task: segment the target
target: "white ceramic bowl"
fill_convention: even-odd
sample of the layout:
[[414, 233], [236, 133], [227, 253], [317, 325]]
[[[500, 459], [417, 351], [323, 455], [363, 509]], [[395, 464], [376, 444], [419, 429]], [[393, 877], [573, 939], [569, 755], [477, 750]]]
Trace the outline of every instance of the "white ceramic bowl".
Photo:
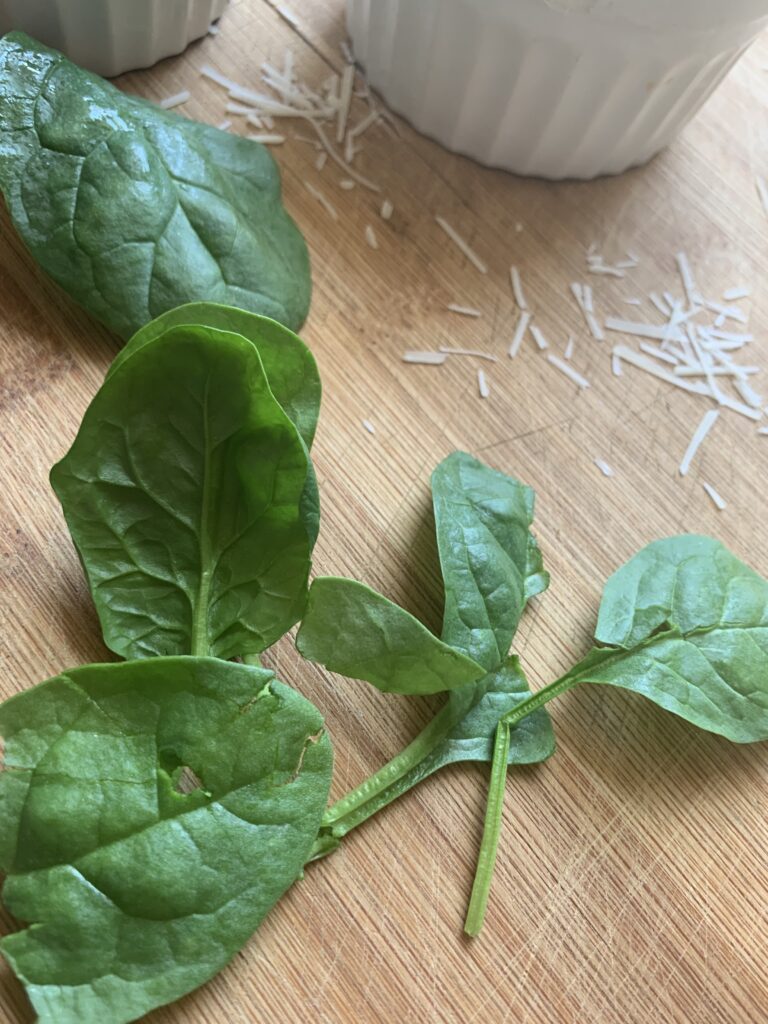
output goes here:
[[619, 172], [648, 160], [674, 138], [768, 21], [768, 0], [348, 0], [348, 25], [356, 59], [364, 66], [371, 85], [418, 129], [453, 150], [516, 173], [553, 178], [584, 178]]
[[0, 0], [0, 34], [15, 28], [64, 53], [74, 62], [109, 78], [129, 70], [151, 66], [162, 58], [179, 53], [192, 41], [204, 35], [212, 22], [222, 14], [228, 0]]

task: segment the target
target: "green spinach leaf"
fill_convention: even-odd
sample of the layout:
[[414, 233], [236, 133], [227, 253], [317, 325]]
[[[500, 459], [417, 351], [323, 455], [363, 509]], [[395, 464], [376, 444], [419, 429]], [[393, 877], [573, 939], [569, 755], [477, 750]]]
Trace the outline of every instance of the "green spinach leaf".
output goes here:
[[530, 530], [534, 508], [534, 491], [518, 481], [488, 467], [466, 453], [456, 452], [446, 458], [432, 473], [432, 489], [438, 546], [445, 591], [443, 639], [492, 671], [501, 665], [507, 655], [527, 600], [547, 588], [549, 577], [543, 569], [540, 551]]
[[436, 638], [424, 625], [403, 609], [366, 586], [353, 580], [334, 577], [320, 577], [313, 581], [296, 643], [297, 648], [305, 659], [321, 663], [331, 670], [353, 678], [365, 680], [385, 692], [420, 695], [431, 694], [463, 687], [477, 680], [485, 674], [483, 667]]
[[[273, 320], [233, 307], [199, 301], [168, 311], [141, 328], [118, 354], [108, 370], [107, 378], [131, 356], [174, 326], [200, 325], [234, 333], [249, 340], [257, 348], [273, 395], [296, 427], [308, 450], [313, 442], [320, 410], [321, 384], [315, 360], [310, 351], [294, 333]], [[319, 531], [320, 517], [319, 493], [314, 467], [308, 457], [308, 473], [301, 503], [302, 513], [312, 544], [316, 542]]]
[[[329, 790], [332, 756], [319, 711], [265, 670], [210, 659], [167, 658], [69, 670], [0, 706], [0, 730], [6, 741], [5, 769], [0, 775], [0, 865], [7, 874], [2, 896], [11, 913], [32, 926], [2, 940], [1, 949], [24, 984], [42, 1024], [123, 1024], [194, 989], [223, 967], [247, 940], [273, 905], [299, 876], [314, 839]], [[185, 794], [179, 786], [182, 767], [191, 769], [201, 784]]]
[[693, 535], [669, 538], [649, 545], [615, 573], [607, 583], [595, 637], [603, 646], [595, 649], [566, 676], [571, 685], [581, 682], [609, 684], [638, 692], [703, 729], [722, 734], [734, 742], [747, 743], [768, 738], [768, 582], [736, 558], [722, 544], [710, 538]]
[[128, 95], [21, 33], [13, 31], [0, 41], [0, 182], [13, 222], [36, 260], [58, 284], [95, 317], [126, 339], [159, 313], [194, 300], [208, 300], [246, 308], [297, 329], [305, 319], [310, 299], [309, 263], [305, 241], [281, 204], [279, 175], [271, 155], [258, 143], [190, 120]]
[[199, 325], [237, 334], [249, 340], [258, 350], [272, 393], [296, 427], [308, 448], [312, 446], [319, 416], [322, 389], [316, 362], [308, 347], [290, 330], [271, 319], [237, 308], [209, 302], [194, 302], [173, 309], [159, 316], [143, 327], [133, 336], [118, 354], [108, 370], [107, 377], [111, 376], [131, 356], [174, 326]]
[[50, 474], [82, 560], [108, 647], [127, 658], [177, 654], [212, 654], [222, 658], [258, 653], [281, 637], [300, 616], [305, 603], [312, 541], [300, 507], [308, 472], [306, 448], [297, 431], [272, 394], [256, 347], [240, 336], [201, 326], [176, 326], [136, 352], [106, 380], [87, 411], [72, 449]]

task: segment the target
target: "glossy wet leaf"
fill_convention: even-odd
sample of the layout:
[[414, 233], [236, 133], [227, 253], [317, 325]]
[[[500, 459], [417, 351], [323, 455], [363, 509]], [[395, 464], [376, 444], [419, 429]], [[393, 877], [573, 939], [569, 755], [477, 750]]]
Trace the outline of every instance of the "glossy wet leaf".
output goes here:
[[367, 681], [382, 691], [406, 694], [432, 694], [468, 685], [484, 675], [482, 667], [441, 641], [413, 616], [377, 592], [354, 580], [335, 577], [319, 577], [312, 582], [307, 605], [296, 641], [297, 648], [305, 659], [321, 663], [330, 670], [353, 678]]
[[108, 645], [123, 657], [210, 653], [222, 658], [260, 652], [283, 635], [300, 616], [305, 603], [312, 539], [300, 507], [309, 468], [305, 445], [270, 390], [258, 352], [252, 343], [234, 334], [198, 326], [176, 326], [135, 353], [107, 379], [89, 407], [71, 450], [52, 471], [51, 478], [82, 560]]
[[35, 259], [79, 304], [125, 339], [162, 312], [196, 299], [220, 302], [267, 315], [296, 330], [306, 317], [310, 295], [309, 263], [305, 242], [281, 203], [279, 172], [266, 147], [242, 137], [191, 120], [124, 93], [23, 34], [13, 31], [0, 41], [0, 182], [13, 222]]
[[[3, 939], [1, 949], [24, 984], [43, 1024], [122, 1024], [201, 985], [229, 961], [300, 872], [317, 831], [330, 783], [332, 754], [319, 712], [299, 694], [276, 682], [268, 671], [211, 659], [169, 658], [74, 669], [15, 697], [0, 707], [0, 729], [6, 744], [5, 769], [0, 775], [0, 867], [7, 874], [2, 899], [15, 918], [32, 926]], [[201, 783], [189, 793], [179, 792], [180, 768], [189, 767]]]
[[438, 547], [445, 591], [445, 606], [442, 638], [480, 663], [489, 671], [499, 666], [507, 655], [527, 600], [546, 589], [549, 577], [543, 569], [540, 551], [530, 529], [533, 518], [534, 495], [532, 490], [518, 481], [488, 467], [466, 453], [456, 452], [442, 461], [432, 474], [432, 489]]

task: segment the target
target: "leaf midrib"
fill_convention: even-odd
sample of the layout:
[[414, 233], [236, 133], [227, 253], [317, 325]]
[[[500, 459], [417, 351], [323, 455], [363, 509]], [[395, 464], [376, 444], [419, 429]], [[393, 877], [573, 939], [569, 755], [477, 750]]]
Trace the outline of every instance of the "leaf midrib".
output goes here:
[[199, 540], [200, 578], [193, 613], [190, 655], [206, 657], [211, 654], [208, 632], [208, 609], [212, 578], [210, 537], [209, 533], [212, 457], [210, 441], [209, 406], [210, 374], [205, 381], [202, 405], [203, 433], [203, 474], [201, 490], [201, 502]]

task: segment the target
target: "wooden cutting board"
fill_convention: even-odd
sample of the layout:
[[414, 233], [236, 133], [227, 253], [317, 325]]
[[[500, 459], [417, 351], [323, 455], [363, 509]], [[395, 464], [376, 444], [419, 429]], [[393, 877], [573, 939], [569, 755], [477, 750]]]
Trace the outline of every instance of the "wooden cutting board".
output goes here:
[[[673, 255], [685, 249], [706, 296], [745, 283], [755, 341], [748, 361], [768, 368], [768, 224], [755, 192], [755, 175], [768, 172], [768, 43], [753, 48], [674, 146], [647, 167], [607, 181], [553, 184], [515, 178], [453, 155], [402, 125], [399, 139], [377, 125], [364, 134], [357, 168], [383, 185], [383, 195], [340, 189], [336, 166], [315, 170], [316, 149], [292, 135], [277, 149], [288, 206], [307, 237], [314, 264], [314, 299], [303, 337], [318, 357], [326, 394], [315, 451], [325, 513], [315, 570], [363, 578], [438, 629], [440, 597], [428, 496], [429, 471], [451, 449], [465, 449], [536, 487], [537, 532], [553, 582], [526, 614], [516, 644], [535, 689], [555, 677], [587, 649], [603, 580], [626, 558], [653, 538], [691, 530], [715, 535], [763, 574], [768, 574], [768, 439], [737, 413], [723, 413], [684, 479], [677, 465], [708, 403], [627, 367], [621, 377], [611, 375], [610, 345], [592, 340], [568, 290], [572, 280], [593, 283], [598, 314], [659, 320], [647, 302], [637, 309], [623, 301], [656, 290], [680, 291]], [[768, 746], [738, 747], [694, 729], [637, 697], [585, 688], [551, 705], [560, 750], [548, 764], [510, 773], [500, 858], [485, 931], [471, 943], [461, 933], [484, 811], [487, 767], [463, 764], [443, 771], [349, 838], [339, 853], [309, 869], [231, 966], [200, 991], [146, 1018], [154, 1024], [276, 1022], [449, 1022], [453, 1024], [742, 1024], [767, 1018]], [[0, 239], [2, 693], [7, 696], [73, 665], [108, 657], [47, 473], [66, 448], [119, 343], [62, 295], [33, 265], [6, 219]], [[222, 19], [220, 32], [150, 70], [123, 77], [120, 86], [155, 100], [188, 87], [193, 97], [181, 112], [217, 125], [224, 116], [224, 93], [198, 74], [204, 61], [256, 88], [262, 60], [280, 61], [291, 46], [300, 77], [313, 85], [343, 66], [344, 0], [298, 3], [293, 26], [263, 0], [237, 0]], [[303, 663], [285, 642], [271, 660], [281, 675], [323, 707], [336, 748], [335, 794], [340, 794], [384, 762], [420, 729], [438, 702], [387, 697]], [[575, 335], [573, 365], [592, 385], [581, 392], [526, 340], [516, 361], [505, 357], [517, 316], [508, 281], [510, 263], [519, 266], [530, 307], [556, 353]], [[479, 348], [501, 359], [484, 365], [492, 394], [479, 399], [475, 360], [455, 357], [440, 368], [404, 365], [401, 352], [448, 344]], [[633, 250], [641, 263], [622, 280], [587, 276], [584, 251], [593, 242], [610, 262]], [[0, 975], [0, 1019], [13, 1024], [33, 1019], [21, 988], [4, 966]], [[489, 264], [483, 276], [447, 241], [433, 218], [443, 215]], [[467, 320], [445, 310], [451, 301], [478, 307], [483, 317]], [[719, 489], [729, 507], [718, 513], [701, 486], [705, 480]], [[334, 222], [304, 185], [320, 188], [339, 213]], [[383, 196], [395, 205], [389, 224], [377, 214]], [[607, 460], [616, 475], [601, 476], [595, 458]], [[377, 251], [365, 244], [367, 224], [377, 233]], [[353, 118], [368, 109], [356, 98]]]

